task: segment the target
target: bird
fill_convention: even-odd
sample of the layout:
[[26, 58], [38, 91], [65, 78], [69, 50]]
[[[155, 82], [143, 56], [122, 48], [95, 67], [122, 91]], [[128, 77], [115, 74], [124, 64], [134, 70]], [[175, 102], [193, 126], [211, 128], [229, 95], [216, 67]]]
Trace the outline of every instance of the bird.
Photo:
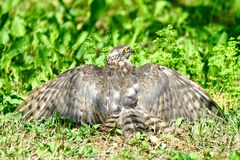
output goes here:
[[153, 130], [158, 130], [162, 121], [166, 122], [173, 121], [181, 117], [191, 121], [195, 121], [204, 116], [212, 115], [221, 117], [222, 111], [205, 90], [197, 84], [191, 80], [174, 70], [158, 64], [148, 63], [138, 67], [134, 66], [129, 60], [129, 56], [136, 53], [129, 45], [120, 45], [112, 49], [108, 54], [105, 66], [101, 68], [90, 64], [83, 64], [77, 67], [64, 72], [57, 77], [34, 89], [30, 93], [27, 99], [18, 106], [16, 111], [23, 113], [23, 118], [30, 120], [34, 120], [49, 119], [54, 117], [55, 113], [59, 114], [64, 119], [69, 119], [82, 124], [102, 124], [102, 131], [109, 131], [118, 126], [123, 129], [123, 135], [128, 137], [138, 131]]

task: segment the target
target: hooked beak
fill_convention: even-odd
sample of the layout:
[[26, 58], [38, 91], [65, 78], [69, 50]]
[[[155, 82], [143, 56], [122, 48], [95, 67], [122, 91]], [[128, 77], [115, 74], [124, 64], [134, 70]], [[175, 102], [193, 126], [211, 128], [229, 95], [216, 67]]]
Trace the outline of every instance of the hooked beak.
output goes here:
[[131, 54], [135, 53], [135, 51], [131, 48], [127, 54], [126, 56], [127, 60]]
[[129, 53], [132, 54], [136, 52], [132, 49], [130, 49]]

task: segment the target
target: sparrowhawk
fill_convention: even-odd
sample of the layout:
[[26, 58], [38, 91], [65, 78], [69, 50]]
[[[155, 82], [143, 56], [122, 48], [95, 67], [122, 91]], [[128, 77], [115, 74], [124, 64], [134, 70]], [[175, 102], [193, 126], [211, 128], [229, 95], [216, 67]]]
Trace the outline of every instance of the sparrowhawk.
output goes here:
[[175, 119], [181, 117], [191, 120], [197, 120], [202, 116], [212, 114], [216, 115], [221, 113], [221, 111], [214, 101], [210, 97], [208, 93], [203, 90], [200, 86], [179, 73], [166, 67], [155, 64], [148, 64], [138, 67], [133, 66], [128, 58], [135, 51], [128, 46], [124, 45], [113, 48], [108, 55], [106, 65], [102, 68], [86, 64], [67, 71], [63, 73], [56, 78], [34, 89], [29, 96], [17, 109], [17, 111], [23, 112], [24, 117], [28, 119], [33, 119], [52, 118], [56, 112], [63, 118], [68, 118], [83, 124], [103, 124], [103, 130], [109, 130], [117, 125], [123, 129], [124, 135], [129, 136], [135, 131], [142, 131], [151, 128], [156, 129], [161, 121], [170, 121]]

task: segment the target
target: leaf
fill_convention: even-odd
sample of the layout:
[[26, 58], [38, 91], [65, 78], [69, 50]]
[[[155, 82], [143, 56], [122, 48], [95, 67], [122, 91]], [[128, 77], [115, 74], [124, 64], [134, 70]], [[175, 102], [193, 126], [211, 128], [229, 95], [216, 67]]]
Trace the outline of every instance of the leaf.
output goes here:
[[236, 151], [235, 151], [231, 153], [229, 159], [234, 160], [239, 160], [240, 158], [240, 152]]
[[226, 44], [226, 43], [228, 39], [228, 34], [225, 32], [223, 32], [220, 37], [218, 41], [218, 44]]
[[4, 46], [5, 45], [8, 43], [9, 39], [9, 35], [7, 30], [2, 30], [0, 33], [0, 42], [1, 40], [0, 44], [1, 42]]
[[5, 54], [1, 57], [0, 61], [1, 65], [0, 66], [1, 69], [5, 69], [3, 70], [8, 73], [9, 71], [9, 70], [11, 63], [11, 56], [10, 56], [6, 54]]
[[11, 34], [15, 37], [21, 37], [25, 35], [26, 31], [26, 22], [18, 16], [14, 17], [11, 27]]
[[0, 30], [3, 28], [8, 18], [9, 14], [9, 12], [5, 12], [7, 13], [2, 14], [0, 18]]
[[91, 12], [90, 21], [90, 25], [94, 25], [100, 16], [102, 15], [106, 8], [106, 4], [105, 0], [93, 0], [90, 7], [91, 7]]
[[96, 124], [91, 127], [94, 129], [99, 129], [101, 125], [100, 124]]
[[48, 145], [50, 149], [50, 150], [52, 154], [57, 146], [56, 142], [54, 141], [50, 142], [49, 141]]
[[97, 66], [101, 67], [105, 65], [106, 61], [106, 56], [104, 55], [102, 55], [98, 57], [95, 62]]
[[176, 125], [176, 127], [180, 127], [180, 125], [181, 125], [183, 121], [183, 117], [179, 117], [181, 118], [177, 118], [175, 123]]

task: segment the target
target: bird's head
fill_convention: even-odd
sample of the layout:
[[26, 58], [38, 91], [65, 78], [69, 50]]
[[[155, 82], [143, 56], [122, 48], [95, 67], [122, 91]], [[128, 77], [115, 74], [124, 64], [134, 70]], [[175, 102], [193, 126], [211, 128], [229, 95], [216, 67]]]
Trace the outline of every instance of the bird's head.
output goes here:
[[107, 59], [108, 61], [117, 60], [122, 61], [123, 59], [123, 61], [127, 60], [132, 53], [134, 53], [134, 51], [130, 46], [126, 45], [121, 45], [123, 46], [119, 46], [112, 49], [109, 54]]

